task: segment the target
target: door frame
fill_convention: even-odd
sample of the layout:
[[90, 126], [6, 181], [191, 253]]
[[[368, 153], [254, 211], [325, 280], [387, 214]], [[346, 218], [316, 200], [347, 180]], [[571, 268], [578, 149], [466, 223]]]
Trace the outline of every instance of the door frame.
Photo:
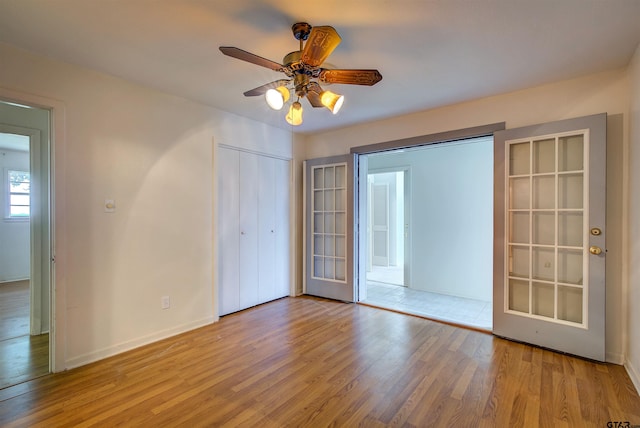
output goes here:
[[[411, 233], [408, 233], [411, 229], [411, 165], [383, 168], [378, 168], [371, 170], [367, 170], [368, 175], [384, 173], [403, 173], [403, 193], [404, 205], [403, 209], [404, 213], [402, 234], [403, 238], [404, 263], [403, 264], [403, 287], [409, 287], [411, 282], [411, 268], [412, 264], [411, 251]], [[362, 230], [360, 230], [358, 235], [362, 236]], [[370, 259], [365, 266], [369, 267]]]
[[49, 111], [49, 142], [48, 153], [44, 154], [49, 160], [49, 248], [50, 258], [49, 262], [50, 272], [49, 288], [50, 292], [49, 329], [49, 371], [54, 372], [60, 372], [66, 369], [65, 353], [66, 341], [66, 303], [64, 297], [66, 293], [65, 268], [66, 256], [66, 225], [63, 204], [56, 204], [57, 200], [65, 201], [65, 183], [66, 111], [66, 106], [62, 101], [0, 87], [0, 100], [7, 103], [13, 103]]

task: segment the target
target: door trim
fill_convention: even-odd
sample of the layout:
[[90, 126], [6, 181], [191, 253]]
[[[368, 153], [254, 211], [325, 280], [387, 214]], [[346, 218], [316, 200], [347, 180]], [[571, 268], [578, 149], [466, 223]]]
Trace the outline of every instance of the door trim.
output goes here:
[[461, 129], [407, 138], [372, 144], [359, 146], [350, 148], [350, 152], [357, 155], [368, 154], [403, 148], [411, 148], [426, 145], [444, 143], [454, 141], [493, 135], [496, 132], [505, 129], [505, 122], [498, 122], [496, 123]]
[[0, 100], [42, 109], [50, 111], [50, 120], [49, 153], [44, 155], [49, 157], [49, 197], [50, 275], [50, 292], [49, 367], [51, 372], [59, 372], [66, 369], [66, 302], [64, 298], [66, 294], [65, 270], [66, 256], [66, 236], [65, 207], [61, 204], [56, 204], [57, 200], [65, 201], [65, 175], [66, 119], [66, 106], [62, 101], [0, 87]]

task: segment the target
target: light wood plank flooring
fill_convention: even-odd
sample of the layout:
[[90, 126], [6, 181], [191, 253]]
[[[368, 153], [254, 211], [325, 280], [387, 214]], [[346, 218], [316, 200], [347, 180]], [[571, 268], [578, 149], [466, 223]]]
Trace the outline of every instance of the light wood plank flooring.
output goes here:
[[308, 297], [282, 299], [222, 318], [220, 322], [67, 372], [50, 375], [0, 391], [0, 426], [69, 426], [252, 426], [269, 427], [292, 426], [350, 426], [543, 427], [606, 427], [608, 421], [626, 421], [640, 425], [640, 399], [622, 366], [601, 364], [499, 339], [487, 334], [362, 305], [341, 303]]
[[14, 338], [30, 334], [29, 321], [29, 280], [22, 280], [12, 282], [0, 283], [0, 341]]
[[49, 334], [30, 336], [29, 317], [29, 280], [0, 283], [0, 388], [2, 388], [32, 379], [49, 373]]

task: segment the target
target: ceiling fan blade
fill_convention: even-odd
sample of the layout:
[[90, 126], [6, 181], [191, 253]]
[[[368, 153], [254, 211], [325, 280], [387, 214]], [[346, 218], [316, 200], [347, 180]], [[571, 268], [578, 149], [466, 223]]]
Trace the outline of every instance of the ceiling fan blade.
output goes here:
[[329, 26], [320, 26], [312, 28], [302, 53], [301, 60], [305, 63], [312, 66], [320, 66], [337, 46], [341, 43], [341, 38], [333, 27]]
[[264, 95], [268, 89], [275, 88], [281, 86], [285, 86], [291, 81], [284, 79], [280, 79], [282, 80], [277, 80], [258, 87], [245, 92], [244, 91], [244, 95], [248, 97], [255, 96]]
[[283, 66], [280, 64], [235, 47], [231, 47], [221, 46], [219, 48], [222, 53], [228, 56], [235, 58], [254, 64], [264, 67], [268, 68], [275, 71], [282, 71]]
[[319, 81], [326, 83], [350, 84], [371, 86], [382, 80], [382, 76], [378, 70], [354, 69], [323, 69], [319, 75]]

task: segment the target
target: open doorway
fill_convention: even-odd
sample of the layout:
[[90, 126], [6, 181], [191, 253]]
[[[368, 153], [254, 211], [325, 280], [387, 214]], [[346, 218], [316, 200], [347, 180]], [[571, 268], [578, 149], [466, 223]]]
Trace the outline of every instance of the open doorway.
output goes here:
[[366, 276], [368, 282], [373, 282], [406, 287], [408, 285], [409, 259], [405, 257], [409, 227], [408, 210], [405, 205], [409, 202], [408, 193], [408, 180], [404, 177], [410, 173], [408, 167], [394, 170], [369, 170], [367, 177], [367, 195], [368, 205], [367, 209], [368, 231], [367, 271]]
[[50, 298], [51, 282], [50, 218], [49, 111], [11, 103], [0, 102], [0, 181], [0, 198], [2, 202], [0, 218], [0, 317], [0, 389], [49, 373], [50, 369]]
[[[367, 254], [366, 289], [359, 292], [360, 302], [487, 330], [492, 329], [493, 230], [493, 137], [483, 137], [359, 155], [360, 185], [359, 209], [366, 210], [366, 232], [360, 228], [361, 247]], [[366, 188], [362, 188], [364, 175], [363, 169], [367, 172]], [[398, 262], [403, 264], [403, 269], [398, 269]], [[402, 250], [397, 247], [400, 241]]]

